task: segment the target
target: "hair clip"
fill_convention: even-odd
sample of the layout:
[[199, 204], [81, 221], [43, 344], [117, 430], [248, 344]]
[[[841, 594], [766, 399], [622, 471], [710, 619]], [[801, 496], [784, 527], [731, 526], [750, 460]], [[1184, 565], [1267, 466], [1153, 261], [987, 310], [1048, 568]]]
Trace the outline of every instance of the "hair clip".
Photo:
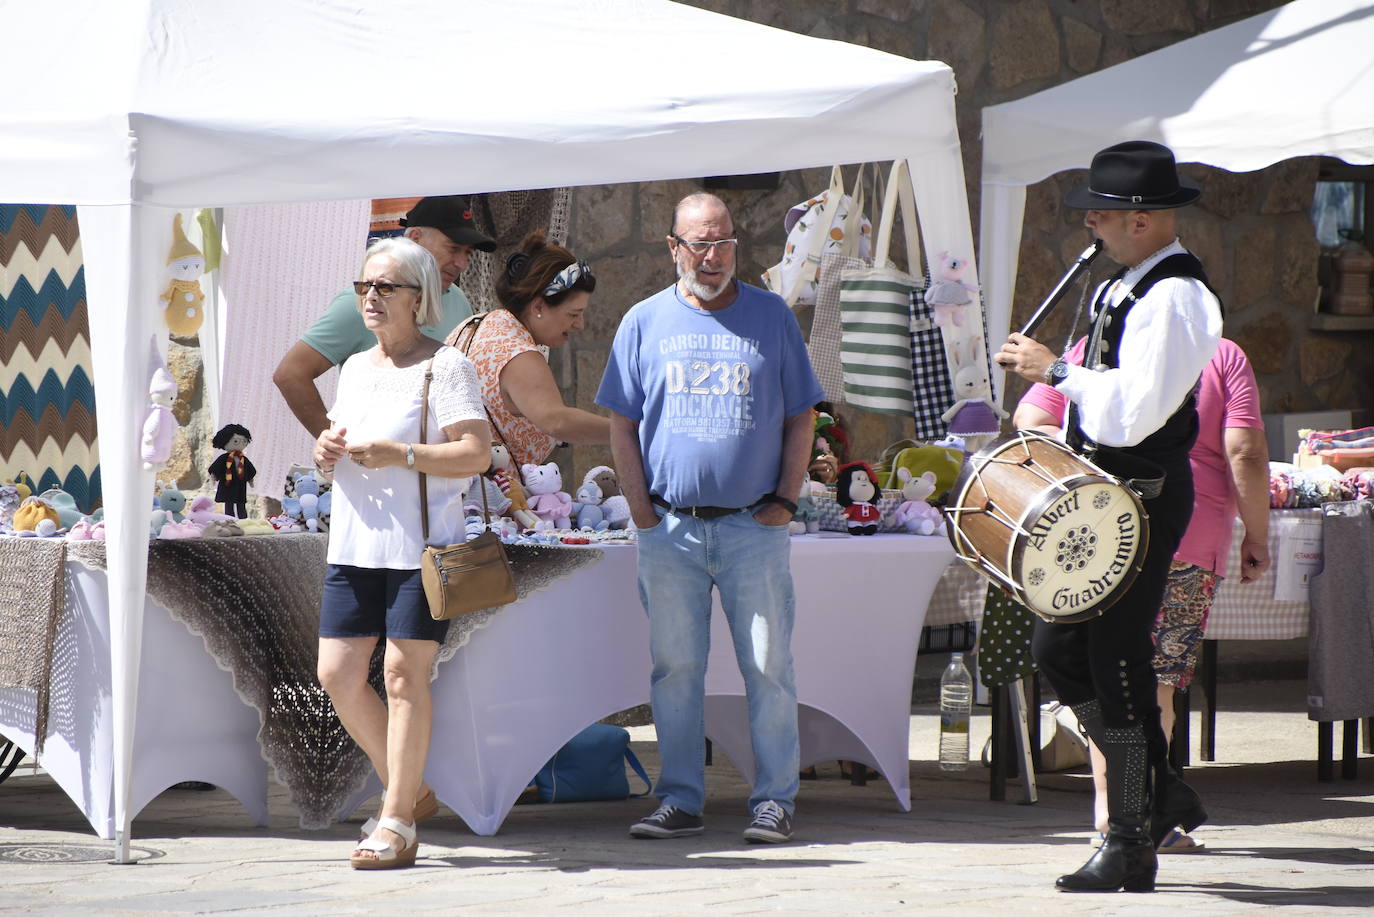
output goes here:
[[508, 281], [513, 283], [519, 281], [527, 272], [532, 259], [530, 255], [524, 252], [514, 252], [506, 259], [506, 274]]

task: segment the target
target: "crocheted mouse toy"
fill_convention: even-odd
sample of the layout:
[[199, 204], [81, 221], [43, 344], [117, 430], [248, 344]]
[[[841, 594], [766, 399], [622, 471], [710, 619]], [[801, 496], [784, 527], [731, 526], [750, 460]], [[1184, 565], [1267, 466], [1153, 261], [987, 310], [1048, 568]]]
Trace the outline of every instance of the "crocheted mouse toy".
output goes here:
[[897, 468], [897, 474], [902, 486], [904, 501], [894, 512], [892, 520], [895, 525], [913, 534], [928, 535], [943, 533], [943, 519], [940, 511], [929, 503], [928, 499], [936, 490], [936, 475], [928, 470], [919, 476], [914, 476], [905, 468]]

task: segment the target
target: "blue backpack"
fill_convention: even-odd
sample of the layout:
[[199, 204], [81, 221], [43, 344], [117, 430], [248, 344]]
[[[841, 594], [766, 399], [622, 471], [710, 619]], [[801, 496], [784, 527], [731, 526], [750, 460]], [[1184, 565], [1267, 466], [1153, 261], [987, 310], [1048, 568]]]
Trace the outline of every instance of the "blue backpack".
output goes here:
[[568, 802], [623, 799], [631, 797], [624, 764], [628, 762], [636, 774], [645, 782], [647, 790], [634, 796], [648, 795], [653, 786], [641, 764], [629, 747], [629, 732], [623, 728], [607, 724], [593, 724], [576, 735], [553, 756], [534, 778], [540, 802]]

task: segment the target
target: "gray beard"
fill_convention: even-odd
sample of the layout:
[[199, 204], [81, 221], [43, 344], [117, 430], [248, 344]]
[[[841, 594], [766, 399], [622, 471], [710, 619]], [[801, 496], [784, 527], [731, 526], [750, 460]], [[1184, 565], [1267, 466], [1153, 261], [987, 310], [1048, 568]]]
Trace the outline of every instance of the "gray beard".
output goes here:
[[714, 300], [726, 291], [734, 278], [734, 273], [733, 269], [727, 273], [718, 287], [707, 286], [696, 279], [694, 272], [685, 271], [679, 263], [677, 267], [678, 276], [686, 290], [692, 295], [702, 302], [709, 302]]

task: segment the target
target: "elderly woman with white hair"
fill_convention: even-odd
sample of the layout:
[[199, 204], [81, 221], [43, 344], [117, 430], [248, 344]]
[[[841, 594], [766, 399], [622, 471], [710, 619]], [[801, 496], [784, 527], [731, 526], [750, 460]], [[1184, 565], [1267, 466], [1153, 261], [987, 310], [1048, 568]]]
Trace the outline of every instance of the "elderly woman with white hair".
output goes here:
[[[422, 334], [419, 328], [436, 323], [440, 301], [439, 272], [431, 253], [406, 238], [388, 238], [371, 245], [355, 287], [364, 324], [377, 338], [377, 346], [349, 358], [341, 369], [337, 397], [328, 415], [332, 425], [318, 436], [314, 452], [317, 469], [334, 477], [331, 533], [320, 623], [318, 676], [346, 729], [368, 756], [386, 790], [379, 819], [369, 822], [349, 861], [355, 869], [382, 869], [412, 865], [417, 853], [416, 825], [438, 809], [434, 794], [422, 781], [433, 719], [428, 674], [449, 622], [432, 620], [419, 576], [422, 552], [419, 472], [427, 475], [429, 534], [432, 545], [463, 541], [462, 500], [470, 482], [490, 463], [490, 439], [475, 368], [463, 354]], [[384, 639], [385, 703], [368, 684], [369, 662], [379, 639]], [[421, 440], [421, 412], [428, 413], [427, 435]], [[432, 374], [427, 399], [424, 394], [426, 374]]]

